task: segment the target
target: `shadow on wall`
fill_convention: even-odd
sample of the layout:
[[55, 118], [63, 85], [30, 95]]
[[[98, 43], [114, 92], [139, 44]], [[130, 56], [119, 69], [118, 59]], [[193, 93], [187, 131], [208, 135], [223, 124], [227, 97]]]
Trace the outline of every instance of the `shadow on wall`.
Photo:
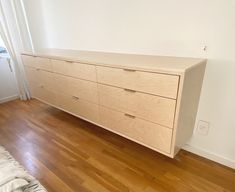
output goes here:
[[[235, 82], [235, 78], [234, 74], [235, 68], [235, 60], [231, 60], [209, 59], [207, 65], [206, 71], [203, 84], [198, 112], [197, 121], [201, 120], [205, 120], [211, 123], [210, 128], [208, 135], [200, 135], [197, 131], [197, 123], [196, 124], [195, 131], [193, 136], [188, 145], [201, 149], [207, 149], [210, 153], [224, 157], [231, 162], [235, 162], [235, 142], [234, 138], [235, 132], [235, 120], [234, 116], [235, 112], [235, 104], [234, 100], [235, 96], [235, 90], [231, 83], [231, 82]], [[208, 142], [208, 138], [210, 138], [210, 143]]]

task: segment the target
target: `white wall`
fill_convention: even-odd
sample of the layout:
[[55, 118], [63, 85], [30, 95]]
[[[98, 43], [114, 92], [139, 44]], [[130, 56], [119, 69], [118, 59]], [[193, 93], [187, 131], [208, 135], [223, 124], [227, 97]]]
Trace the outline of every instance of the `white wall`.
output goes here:
[[[18, 98], [18, 92], [17, 85], [14, 72], [12, 70], [14, 69], [9, 67], [9, 63], [8, 58], [4, 58], [9, 56], [6, 55], [8, 54], [0, 54], [0, 104], [4, 102], [5, 102]], [[5, 47], [5, 45], [0, 35], [0, 45], [1, 47]], [[6, 1], [4, 2], [3, 3], [5, 9], [7, 5], [8, 5]], [[11, 65], [12, 67], [12, 64]]]
[[[0, 103], [8, 101], [14, 99], [18, 97], [18, 93], [17, 86], [14, 73], [10, 70], [9, 66], [8, 61], [7, 59], [2, 57], [0, 53]], [[0, 45], [1, 47], [5, 47], [4, 43], [1, 37], [0, 38]]]
[[[42, 13], [42, 0], [22, 0], [23, 2], [26, 13], [27, 20], [29, 25], [29, 30], [31, 34], [31, 38], [32, 38], [35, 51], [43, 47], [48, 47], [47, 34], [45, 30], [45, 26], [44, 22], [45, 20]], [[22, 32], [25, 31], [25, 25], [21, 30]], [[56, 3], [57, 4], [59, 2], [54, 1], [54, 3]], [[24, 32], [24, 34], [26, 33], [28, 32]]]
[[18, 98], [18, 93], [17, 86], [14, 73], [12, 72], [11, 71], [9, 67], [8, 62], [6, 58], [1, 58], [1, 55], [0, 58], [0, 103], [6, 102], [14, 99]]
[[[78, 0], [46, 0], [36, 1], [25, 0], [28, 15], [30, 19], [30, 23], [35, 46], [39, 49], [43, 47], [49, 47], [69, 49], [98, 50], [116, 52], [137, 53], [178, 56], [205, 57], [209, 59], [206, 71], [197, 119], [209, 121], [211, 125], [208, 136], [201, 136], [196, 131], [189, 143], [189, 149], [198, 151], [201, 155], [204, 151], [207, 156], [211, 153], [211, 158], [216, 158], [217, 161], [223, 160], [231, 163], [235, 168], [235, 104], [234, 100], [235, 96], [235, 56], [234, 52], [235, 48], [235, 0], [180, 0], [176, 1], [168, 0]], [[207, 51], [203, 51], [204, 46], [208, 47]]]

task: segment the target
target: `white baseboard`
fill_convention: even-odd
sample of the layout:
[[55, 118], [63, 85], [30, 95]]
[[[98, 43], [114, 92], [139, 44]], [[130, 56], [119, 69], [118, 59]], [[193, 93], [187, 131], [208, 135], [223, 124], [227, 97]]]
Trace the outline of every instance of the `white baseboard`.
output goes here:
[[18, 99], [20, 97], [18, 95], [14, 95], [9, 97], [3, 98], [0, 99], [0, 104], [3, 103], [7, 102]]
[[198, 155], [213, 161], [226, 166], [231, 168], [235, 169], [235, 160], [225, 158], [221, 156], [207, 151], [202, 149], [198, 148], [188, 145], [187, 145], [183, 147], [183, 149], [190, 152]]

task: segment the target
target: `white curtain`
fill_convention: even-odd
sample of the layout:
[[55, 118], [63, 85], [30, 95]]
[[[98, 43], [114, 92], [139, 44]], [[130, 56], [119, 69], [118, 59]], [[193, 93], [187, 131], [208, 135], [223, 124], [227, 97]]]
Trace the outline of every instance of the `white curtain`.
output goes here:
[[13, 65], [15, 73], [18, 86], [19, 97], [23, 100], [26, 100], [30, 98], [30, 97], [25, 76], [24, 69], [20, 54], [22, 50], [22, 42], [21, 40], [19, 28], [16, 15], [14, 11], [14, 2], [10, 0], [0, 0], [0, 35], [4, 42], [11, 59], [11, 62]]

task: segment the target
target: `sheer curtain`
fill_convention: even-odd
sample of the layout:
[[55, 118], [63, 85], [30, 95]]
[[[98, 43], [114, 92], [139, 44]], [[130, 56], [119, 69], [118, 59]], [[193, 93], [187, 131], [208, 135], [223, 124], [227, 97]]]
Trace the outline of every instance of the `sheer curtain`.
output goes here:
[[11, 59], [15, 73], [18, 86], [18, 90], [20, 99], [25, 100], [29, 99], [30, 97], [28, 89], [27, 82], [25, 76], [24, 69], [20, 54], [23, 49], [22, 41], [16, 14], [14, 5], [15, 5], [13, 0], [0, 0], [0, 34], [4, 42]]

